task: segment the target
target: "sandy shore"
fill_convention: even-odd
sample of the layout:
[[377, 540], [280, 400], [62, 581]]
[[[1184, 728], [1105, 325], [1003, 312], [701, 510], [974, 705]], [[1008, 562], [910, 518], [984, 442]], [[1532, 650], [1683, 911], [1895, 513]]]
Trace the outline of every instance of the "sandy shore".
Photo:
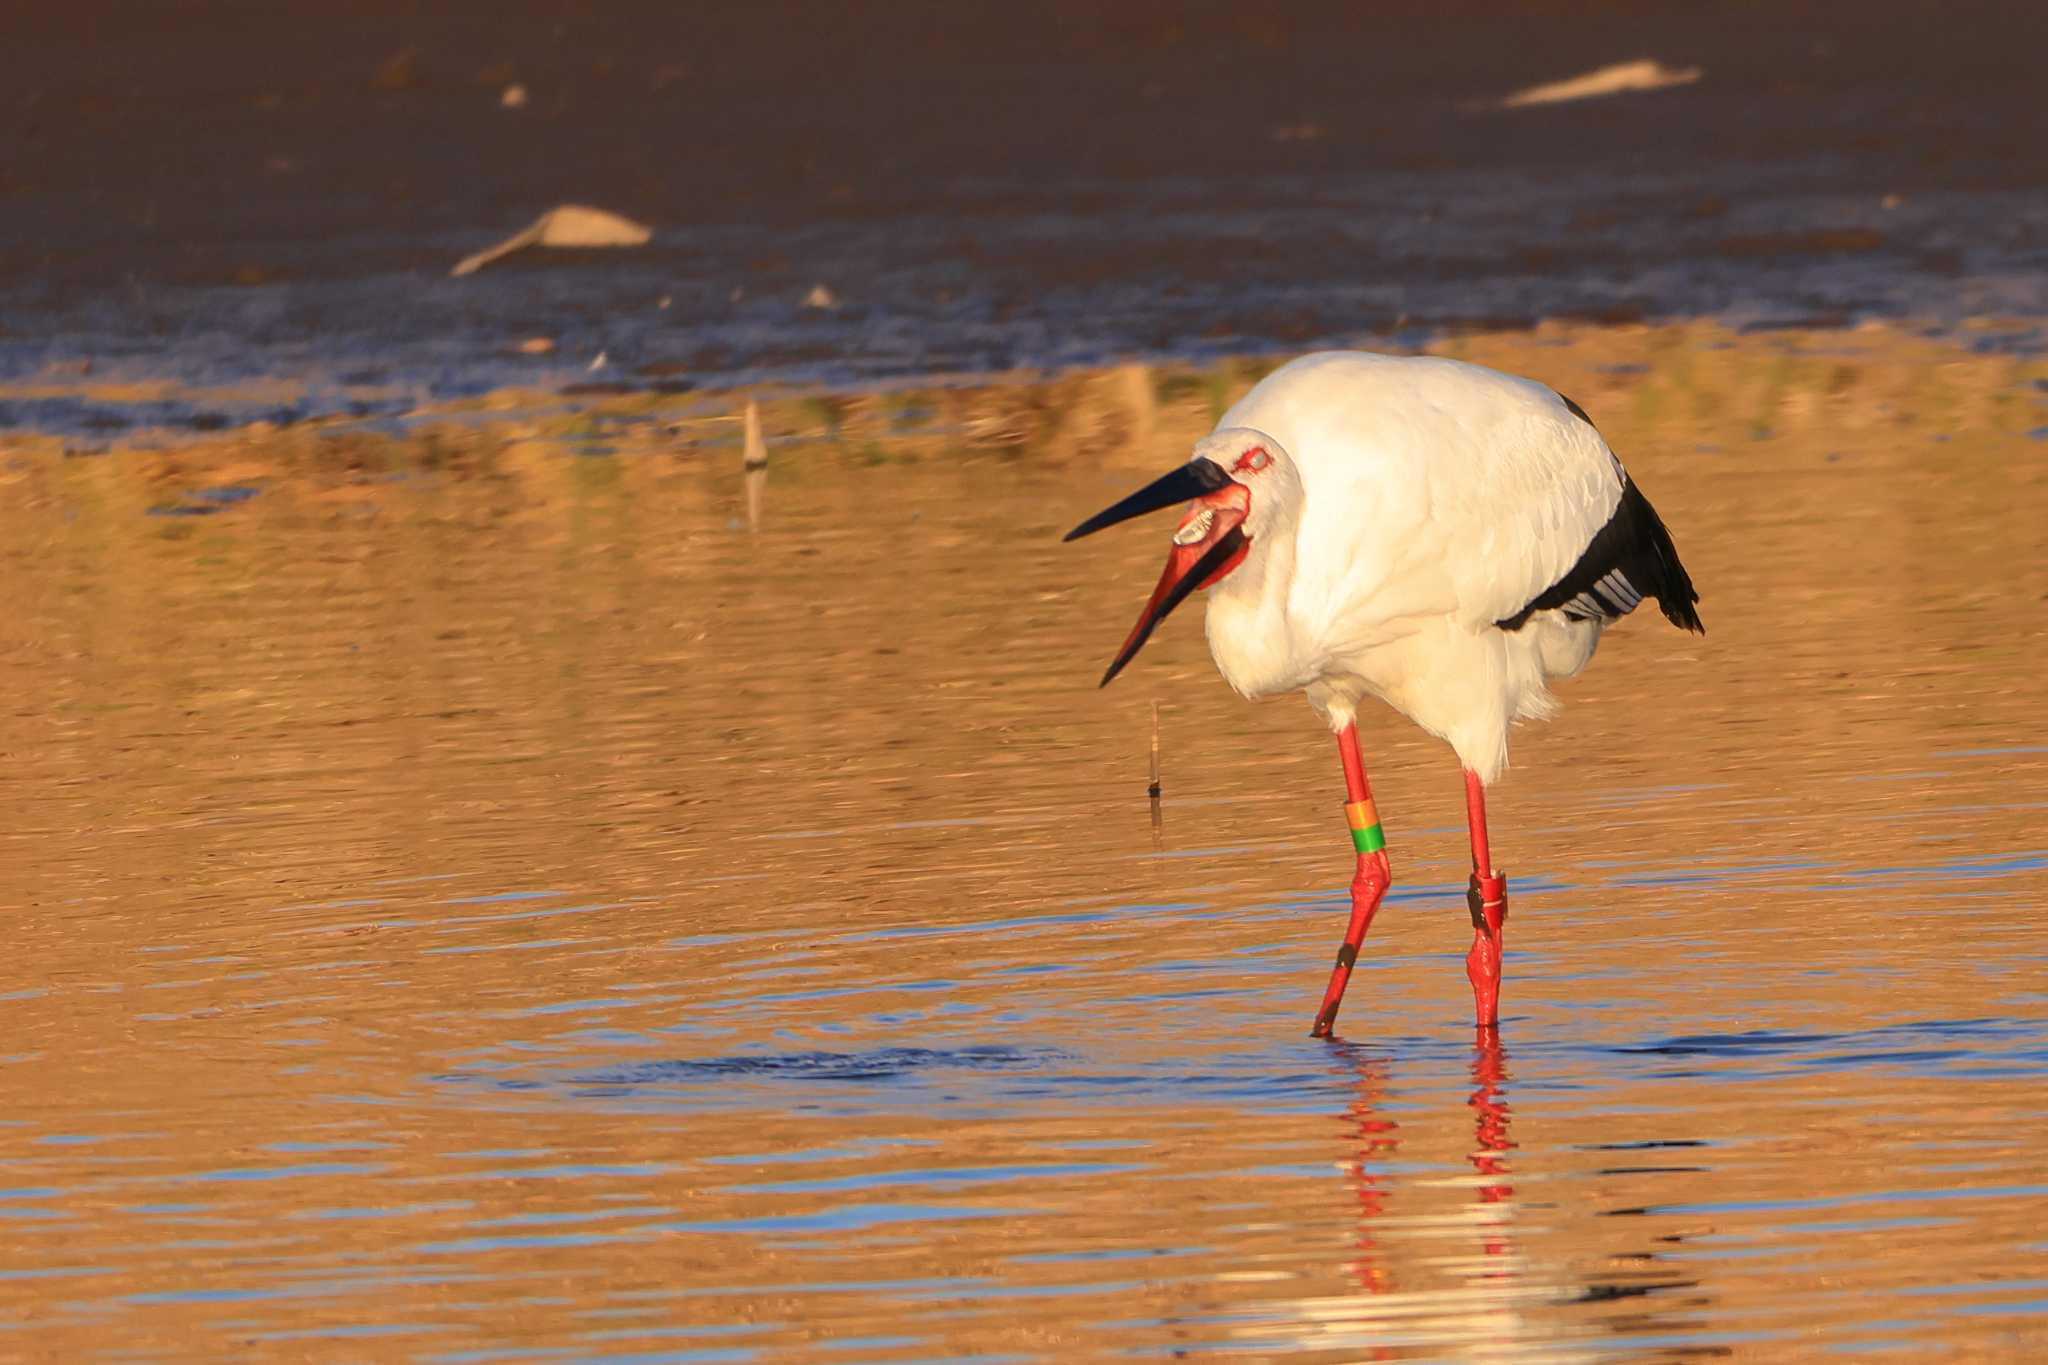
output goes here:
[[[59, 496], [49, 481], [59, 467], [107, 460], [117, 480], [177, 489], [224, 483], [315, 492], [320, 498], [373, 499], [411, 477], [442, 479], [513, 463], [585, 456], [709, 475], [708, 488], [739, 478], [740, 419], [748, 403], [758, 403], [778, 473], [813, 462], [840, 464], [1030, 456], [1037, 463], [1142, 467], [1179, 457], [1231, 403], [1284, 358], [1259, 354], [1203, 364], [1128, 364], [1060, 373], [1010, 372], [945, 377], [853, 391], [782, 385], [668, 393], [590, 383], [575, 389], [504, 389], [469, 399], [424, 404], [396, 415], [207, 423], [215, 429], [145, 425], [87, 436], [0, 429], [1, 479], [31, 495]], [[1835, 456], [1960, 437], [2044, 439], [2048, 424], [2048, 359], [2002, 343], [2035, 335], [2030, 321], [1977, 320], [1962, 344], [1887, 325], [1748, 336], [1713, 323], [1607, 327], [1567, 323], [1442, 338], [1422, 349], [1537, 377], [1576, 397], [1612, 435], [1640, 417], [1648, 437], [1674, 453], [1721, 439], [1733, 415], [1759, 477], [1768, 469], [1771, 441], [1796, 428], [1804, 439], [1840, 446]], [[287, 382], [225, 390], [190, 390], [174, 384], [109, 385], [82, 378], [0, 386], [0, 405], [50, 403], [206, 411], [291, 410], [301, 391]], [[390, 393], [365, 389], [364, 402]]]

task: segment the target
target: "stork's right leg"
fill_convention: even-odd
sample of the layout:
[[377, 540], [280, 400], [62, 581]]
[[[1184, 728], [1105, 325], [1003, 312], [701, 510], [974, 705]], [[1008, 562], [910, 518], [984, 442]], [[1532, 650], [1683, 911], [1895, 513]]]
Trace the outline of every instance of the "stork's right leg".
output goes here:
[[1313, 1037], [1330, 1037], [1354, 963], [1373, 917], [1391, 881], [1390, 865], [1385, 852], [1385, 839], [1370, 792], [1358, 745], [1355, 724], [1347, 724], [1337, 737], [1345, 773], [1348, 798], [1346, 810], [1357, 858], [1357, 871], [1351, 887], [1352, 909], [1344, 941], [1337, 954], [1336, 964], [1312, 1030]]
[[1475, 938], [1467, 957], [1468, 978], [1474, 991], [1476, 1026], [1483, 1032], [1497, 1027], [1502, 964], [1502, 941], [1506, 912], [1507, 878], [1492, 866], [1482, 780], [1469, 769], [1465, 774], [1473, 870], [1467, 896]]

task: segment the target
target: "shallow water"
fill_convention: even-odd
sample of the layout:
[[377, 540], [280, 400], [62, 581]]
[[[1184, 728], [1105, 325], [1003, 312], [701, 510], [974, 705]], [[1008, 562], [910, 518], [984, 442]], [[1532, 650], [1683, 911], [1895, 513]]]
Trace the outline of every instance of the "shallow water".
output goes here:
[[[1165, 404], [1148, 441], [1068, 460], [902, 419], [877, 441], [776, 432], [764, 525], [750, 535], [733, 449], [630, 434], [605, 453], [497, 430], [452, 454], [379, 468], [282, 436], [81, 460], [26, 445], [0, 461], [0, 544], [14, 605], [0, 626], [0, 889], [13, 939], [0, 989], [0, 1355], [18, 1359], [824, 1362], [1222, 1356], [1256, 1359], [2026, 1358], [2048, 1347], [2048, 1013], [2039, 885], [2048, 857], [2048, 741], [2040, 731], [2044, 474], [2036, 367], [1834, 338], [1826, 356], [1641, 333], [1483, 354], [1557, 381], [1593, 412], [1668, 518], [1703, 593], [1704, 641], [1642, 616], [1611, 635], [1556, 723], [1523, 732], [1493, 804], [1496, 852], [1514, 878], [1502, 1046], [1477, 1049], [1469, 1023], [1458, 774], [1448, 752], [1391, 718], [1366, 743], [1397, 872], [1332, 1045], [1304, 1036], [1343, 920], [1350, 867], [1332, 746], [1299, 702], [1241, 703], [1213, 677], [1190, 609], [1106, 692], [1092, 686], [1156, 570], [1163, 527], [1062, 547], [1057, 533], [1184, 449], [1207, 398]], [[1166, 796], [1155, 819], [1143, 791], [1151, 702], [1162, 702]]]

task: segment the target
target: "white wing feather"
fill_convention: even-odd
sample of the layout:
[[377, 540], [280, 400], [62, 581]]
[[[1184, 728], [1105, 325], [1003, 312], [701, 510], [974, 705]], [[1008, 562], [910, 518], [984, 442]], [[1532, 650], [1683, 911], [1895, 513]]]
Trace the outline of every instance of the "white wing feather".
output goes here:
[[1223, 417], [1219, 427], [1252, 427], [1275, 437], [1293, 457], [1303, 480], [1305, 503], [1299, 531], [1292, 610], [1352, 635], [1416, 616], [1448, 616], [1476, 629], [1511, 616], [1565, 576], [1619, 504], [1623, 475], [1619, 462], [1595, 430], [1542, 384], [1449, 359], [1327, 352], [1301, 357], [1270, 374]]

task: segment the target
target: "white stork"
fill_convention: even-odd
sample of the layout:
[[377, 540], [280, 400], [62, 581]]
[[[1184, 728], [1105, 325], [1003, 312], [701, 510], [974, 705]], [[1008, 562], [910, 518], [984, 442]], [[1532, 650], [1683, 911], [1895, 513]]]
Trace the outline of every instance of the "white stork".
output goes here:
[[1466, 960], [1480, 1029], [1496, 1027], [1507, 879], [1491, 863], [1483, 791], [1506, 767], [1509, 723], [1554, 712], [1548, 680], [1575, 675], [1591, 658], [1603, 628], [1652, 596], [1674, 625], [1701, 632], [1694, 588], [1659, 517], [1580, 407], [1537, 382], [1449, 359], [1325, 351], [1280, 367], [1231, 408], [1186, 464], [1074, 528], [1068, 541], [1153, 510], [1189, 500], [1157, 587], [1102, 679], [1105, 686], [1133, 657], [1160, 621], [1195, 589], [1210, 588], [1205, 634], [1224, 680], [1248, 698], [1302, 689], [1339, 739], [1357, 865], [1349, 924], [1312, 1034], [1329, 1037], [1357, 952], [1391, 879], [1385, 842], [1360, 755], [1354, 716], [1360, 699], [1374, 695], [1453, 747], [1464, 768], [1473, 871], [1467, 895], [1476, 938]]

